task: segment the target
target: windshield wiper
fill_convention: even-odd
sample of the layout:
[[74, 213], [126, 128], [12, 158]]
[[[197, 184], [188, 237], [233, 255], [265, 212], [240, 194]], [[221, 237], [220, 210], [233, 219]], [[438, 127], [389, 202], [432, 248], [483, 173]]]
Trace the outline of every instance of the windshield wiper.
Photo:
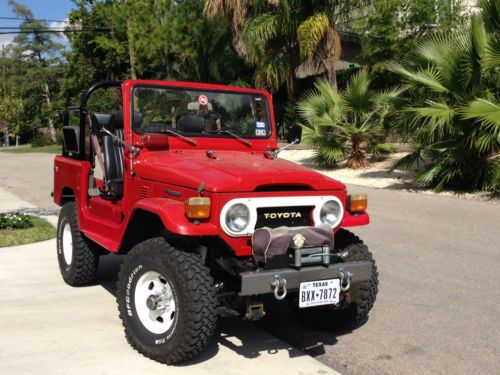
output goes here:
[[248, 140], [241, 137], [236, 134], [229, 131], [230, 130], [223, 129], [219, 129], [214, 131], [210, 131], [211, 133], [222, 134], [220, 133], [228, 134], [237, 139], [241, 141], [246, 145], [250, 147], [252, 147], [252, 143]]
[[167, 133], [176, 136], [189, 143], [193, 145], [197, 145], [197, 141], [193, 139], [186, 137], [172, 130], [168, 129], [163, 129], [161, 130], [156, 132], [163, 133]]

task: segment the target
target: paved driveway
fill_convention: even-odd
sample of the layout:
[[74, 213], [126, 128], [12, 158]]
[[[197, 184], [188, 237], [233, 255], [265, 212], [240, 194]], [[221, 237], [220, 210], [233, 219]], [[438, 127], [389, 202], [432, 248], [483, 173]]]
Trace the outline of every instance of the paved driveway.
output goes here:
[[[267, 305], [268, 315], [260, 326], [285, 341], [300, 348], [321, 361], [345, 374], [429, 374], [442, 373], [465, 374], [487, 374], [498, 373], [500, 357], [500, 209], [496, 204], [397, 191], [372, 189], [352, 186], [352, 191], [368, 191], [372, 224], [366, 227], [353, 230], [370, 246], [378, 263], [380, 274], [380, 293], [367, 323], [353, 332], [323, 332], [304, 326], [293, 317], [286, 306], [272, 302]], [[16, 191], [24, 199], [45, 207], [51, 206], [48, 194], [51, 190], [51, 155], [17, 155], [0, 153], [0, 164], [13, 172], [23, 170], [24, 177], [15, 177], [0, 181], [1, 185]], [[71, 303], [71, 289], [66, 298]], [[40, 195], [30, 194], [35, 189]]]
[[115, 299], [115, 281], [121, 258], [116, 256], [103, 257], [97, 284], [89, 287], [73, 288], [66, 285], [60, 276], [55, 255], [55, 239], [27, 246], [0, 249], [0, 374], [152, 374], [165, 373], [171, 375], [183, 374], [218, 375], [254, 375], [281, 373], [285, 368], [288, 374], [337, 374], [333, 370], [253, 325], [236, 320], [226, 320], [219, 325], [219, 330], [205, 352], [199, 357], [183, 365], [168, 367], [146, 358], [136, 352], [127, 344], [118, 314]]

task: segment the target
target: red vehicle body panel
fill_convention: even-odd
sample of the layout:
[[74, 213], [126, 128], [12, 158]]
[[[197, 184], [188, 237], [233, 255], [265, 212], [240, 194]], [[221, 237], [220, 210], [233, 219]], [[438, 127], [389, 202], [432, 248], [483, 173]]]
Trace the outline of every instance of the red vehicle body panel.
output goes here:
[[[244, 197], [277, 197], [324, 195], [336, 195], [345, 207], [347, 194], [345, 185], [299, 165], [282, 159], [266, 158], [266, 151], [277, 149], [276, 130], [274, 122], [271, 95], [263, 91], [226, 86], [181, 82], [128, 80], [122, 83], [125, 141], [141, 149], [134, 159], [125, 151], [124, 186], [123, 200], [115, 202], [98, 197], [88, 197], [88, 176], [92, 166], [91, 161], [83, 161], [56, 155], [54, 170], [54, 202], [62, 205], [68, 192], [73, 192], [77, 201], [80, 230], [88, 237], [112, 252], [118, 252], [123, 246], [122, 242], [129, 223], [137, 210], [144, 210], [157, 215], [169, 232], [187, 236], [218, 236], [232, 248], [237, 256], [251, 256], [249, 237], [231, 237], [220, 228], [219, 215], [224, 204], [232, 199]], [[272, 135], [267, 139], [251, 139], [252, 148], [235, 138], [196, 138], [197, 145], [192, 145], [174, 136], [168, 137], [168, 147], [164, 150], [149, 150], [143, 147], [141, 135], [131, 131], [131, 90], [136, 85], [151, 85], [237, 92], [257, 93], [267, 97], [272, 125]], [[185, 216], [184, 201], [190, 197], [198, 196], [197, 188], [205, 182], [204, 195], [211, 198], [211, 218], [195, 223]], [[346, 210], [341, 227], [369, 224], [369, 217], [367, 213], [352, 215]], [[301, 185], [305, 189], [298, 191], [254, 191], [264, 185]], [[218, 160], [207, 156], [208, 150], [215, 151]]]

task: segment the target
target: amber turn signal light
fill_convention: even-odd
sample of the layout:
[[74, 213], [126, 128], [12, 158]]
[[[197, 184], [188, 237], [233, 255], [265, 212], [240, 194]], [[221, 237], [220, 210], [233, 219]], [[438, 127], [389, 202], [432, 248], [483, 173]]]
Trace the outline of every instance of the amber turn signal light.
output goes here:
[[353, 194], [348, 196], [347, 202], [348, 210], [351, 212], [361, 212], [366, 211], [367, 207], [367, 194], [363, 193], [359, 193], [357, 194]]
[[206, 197], [191, 197], [185, 201], [185, 212], [187, 217], [193, 219], [204, 219], [210, 217], [210, 204], [211, 206], [210, 198]]

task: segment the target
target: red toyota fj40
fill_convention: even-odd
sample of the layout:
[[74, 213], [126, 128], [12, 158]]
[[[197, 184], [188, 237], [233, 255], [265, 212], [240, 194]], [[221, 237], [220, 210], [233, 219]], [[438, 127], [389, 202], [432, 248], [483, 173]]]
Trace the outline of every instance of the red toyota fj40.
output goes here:
[[[95, 281], [100, 256], [109, 253], [126, 254], [117, 280], [117, 302], [126, 337], [133, 347], [150, 358], [169, 364], [187, 360], [202, 351], [216, 327], [218, 305], [240, 312], [250, 321], [264, 317], [262, 296], [269, 293], [279, 300], [286, 300], [301, 318], [340, 328], [355, 325], [366, 318], [376, 298], [378, 278], [375, 262], [362, 240], [343, 228], [368, 224], [366, 194], [347, 195], [345, 185], [294, 163], [280, 159], [271, 96], [263, 91], [234, 87], [184, 82], [127, 80], [123, 82], [106, 81], [95, 84], [83, 96], [79, 106], [68, 107], [63, 127], [64, 147], [62, 155], [54, 159], [54, 201], [61, 206], [57, 231], [57, 254], [62, 277], [68, 285], [81, 286]], [[292, 143], [300, 143], [301, 127], [290, 129]]]

